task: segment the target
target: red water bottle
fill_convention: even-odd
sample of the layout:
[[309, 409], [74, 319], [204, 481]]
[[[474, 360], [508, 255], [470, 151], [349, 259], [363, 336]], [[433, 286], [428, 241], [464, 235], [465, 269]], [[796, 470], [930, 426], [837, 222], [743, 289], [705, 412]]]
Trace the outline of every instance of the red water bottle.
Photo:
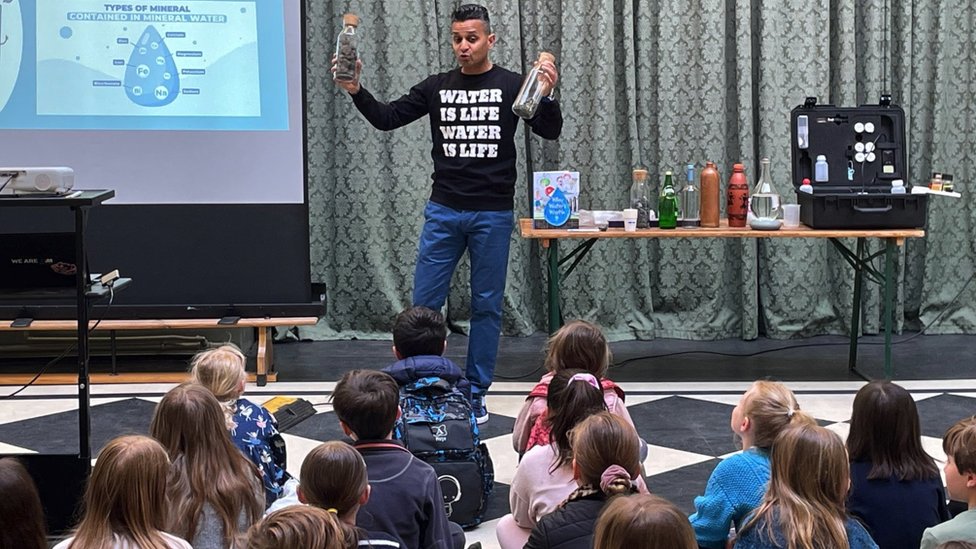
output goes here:
[[740, 163], [736, 163], [733, 167], [733, 172], [730, 178], [727, 193], [727, 207], [728, 223], [729, 227], [745, 227], [749, 205], [749, 192], [748, 183], [744, 171], [744, 165]]

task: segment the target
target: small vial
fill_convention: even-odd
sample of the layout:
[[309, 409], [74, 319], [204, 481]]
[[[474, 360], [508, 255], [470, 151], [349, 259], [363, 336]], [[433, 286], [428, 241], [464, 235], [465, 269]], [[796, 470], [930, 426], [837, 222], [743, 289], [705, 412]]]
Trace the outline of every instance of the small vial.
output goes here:
[[891, 194], [905, 194], [906, 190], [904, 186], [904, 181], [901, 179], [896, 179], [892, 181]]

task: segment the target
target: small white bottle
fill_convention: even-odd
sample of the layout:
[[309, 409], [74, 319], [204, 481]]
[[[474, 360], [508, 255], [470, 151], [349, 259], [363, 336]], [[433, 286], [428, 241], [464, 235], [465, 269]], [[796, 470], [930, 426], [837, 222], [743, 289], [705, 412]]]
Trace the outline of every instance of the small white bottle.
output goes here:
[[818, 155], [815, 166], [815, 182], [829, 182], [828, 166], [825, 155]]
[[905, 194], [906, 190], [904, 186], [904, 181], [901, 179], [896, 179], [892, 181], [891, 194]]
[[812, 195], [814, 193], [813, 188], [809, 179], [810, 178], [804, 178], [799, 188], [799, 192], [807, 193]]

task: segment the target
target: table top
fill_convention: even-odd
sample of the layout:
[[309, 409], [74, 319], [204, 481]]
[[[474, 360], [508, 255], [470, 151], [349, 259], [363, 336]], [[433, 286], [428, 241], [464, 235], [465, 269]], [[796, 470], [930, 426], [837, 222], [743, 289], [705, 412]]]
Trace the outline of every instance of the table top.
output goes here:
[[0, 207], [37, 207], [41, 206], [62, 207], [89, 207], [97, 205], [115, 196], [115, 190], [75, 190], [63, 195], [53, 195], [28, 193], [13, 195], [0, 195]]
[[727, 220], [722, 218], [719, 228], [689, 228], [661, 229], [656, 227], [628, 232], [621, 228], [610, 228], [605, 231], [597, 231], [558, 229], [537, 229], [533, 227], [533, 219], [523, 218], [518, 221], [522, 238], [545, 240], [562, 239], [624, 238], [851, 238], [865, 237], [878, 238], [895, 238], [900, 243], [904, 238], [925, 237], [925, 229], [814, 229], [803, 225], [794, 229], [782, 229], [770, 231], [728, 227]]

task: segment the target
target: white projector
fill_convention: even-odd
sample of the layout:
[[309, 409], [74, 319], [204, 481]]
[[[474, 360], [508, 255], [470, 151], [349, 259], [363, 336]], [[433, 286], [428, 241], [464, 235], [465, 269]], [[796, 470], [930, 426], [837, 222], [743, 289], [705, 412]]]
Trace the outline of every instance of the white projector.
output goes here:
[[0, 195], [23, 194], [65, 194], [72, 189], [74, 182], [74, 170], [66, 167], [42, 167], [8, 168], [0, 167]]

